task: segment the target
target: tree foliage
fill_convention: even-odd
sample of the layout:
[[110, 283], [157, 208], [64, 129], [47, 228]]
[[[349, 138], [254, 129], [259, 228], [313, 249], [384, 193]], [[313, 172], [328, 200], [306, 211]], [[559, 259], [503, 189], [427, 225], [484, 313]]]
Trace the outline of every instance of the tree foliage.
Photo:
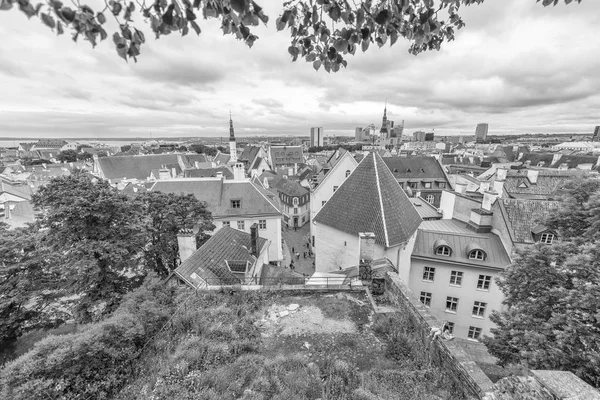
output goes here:
[[55, 178], [33, 196], [33, 203], [45, 212], [39, 223], [28, 228], [11, 231], [1, 228], [0, 253], [0, 316], [0, 339], [15, 338], [27, 330], [60, 323], [72, 316], [80, 323], [100, 319], [117, 308], [125, 295], [137, 286], [149, 271], [155, 271], [164, 277], [178, 265], [178, 247], [176, 235], [179, 229], [197, 227], [199, 240], [206, 240], [208, 231], [214, 229], [211, 216], [202, 203], [192, 196], [166, 194], [155, 192], [129, 197], [112, 188], [107, 182], [93, 178], [85, 172], [76, 170], [70, 176]]
[[78, 159], [78, 153], [74, 150], [68, 149], [70, 150], [65, 150], [60, 152], [56, 158], [58, 162], [76, 162]]
[[600, 193], [600, 181], [583, 180], [570, 183], [562, 207], [552, 213], [547, 219], [548, 225], [560, 233], [562, 241], [551, 246], [538, 244], [532, 248], [518, 251], [514, 263], [504, 271], [498, 283], [505, 297], [503, 302], [508, 308], [500, 312], [494, 311], [490, 318], [496, 325], [491, 331], [494, 336], [483, 338], [490, 353], [497, 357], [501, 364], [524, 363], [531, 368], [569, 370], [596, 387], [600, 387], [600, 299], [600, 243], [598, 239], [598, 197]]
[[[382, 47], [388, 43], [393, 46], [400, 37], [412, 42], [408, 52], [415, 55], [428, 50], [439, 50], [443, 42], [454, 40], [456, 31], [465, 25], [459, 13], [460, 7], [482, 3], [484, 0], [395, 0], [383, 1], [363, 0], [358, 2], [343, 0], [292, 0], [283, 2], [283, 11], [275, 21], [276, 30], [289, 30], [291, 41], [288, 51], [294, 61], [301, 57], [317, 70], [322, 66], [328, 72], [336, 72], [347, 65], [346, 56], [355, 54], [357, 50], [367, 51], [372, 44]], [[267, 24], [269, 18], [254, 0], [157, 0], [145, 3], [122, 0], [109, 0], [101, 11], [95, 11], [89, 6], [78, 2], [73, 9], [59, 0], [52, 0], [34, 5], [31, 0], [0, 0], [0, 10], [9, 10], [17, 6], [28, 18], [38, 17], [42, 23], [60, 35], [68, 28], [73, 32], [72, 38], [76, 42], [81, 36], [95, 47], [98, 42], [107, 39], [109, 35], [104, 28], [107, 18], [114, 17], [120, 29], [111, 36], [118, 55], [125, 60], [132, 58], [136, 61], [146, 40], [144, 33], [133, 24], [134, 14], [139, 11], [157, 38], [175, 32], [185, 36], [192, 30], [200, 36], [199, 16], [205, 19], [214, 18], [220, 20], [223, 34], [231, 34], [251, 47], [258, 38], [250, 29], [262, 23]], [[544, 6], [559, 4], [560, 0], [541, 0]], [[581, 0], [563, 0], [567, 4]]]

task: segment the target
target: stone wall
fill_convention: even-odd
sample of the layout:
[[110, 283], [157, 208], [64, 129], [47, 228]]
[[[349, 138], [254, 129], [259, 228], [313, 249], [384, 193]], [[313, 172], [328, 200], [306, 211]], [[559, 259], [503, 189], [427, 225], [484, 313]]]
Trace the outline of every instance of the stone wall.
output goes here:
[[529, 376], [510, 376], [502, 379], [494, 384], [462, 348], [453, 341], [448, 341], [438, 338], [433, 341], [430, 337], [431, 327], [441, 327], [441, 321], [429, 313], [428, 309], [420, 302], [418, 298], [395, 273], [387, 272], [385, 278], [385, 294], [389, 300], [404, 312], [415, 333], [416, 338], [421, 342], [423, 350], [434, 364], [442, 366], [455, 381], [456, 386], [462, 389], [465, 397], [486, 400], [559, 400], [563, 399], [580, 400], [600, 400], [600, 393], [595, 389], [570, 372], [564, 371], [547, 371], [543, 370], [529, 371]]

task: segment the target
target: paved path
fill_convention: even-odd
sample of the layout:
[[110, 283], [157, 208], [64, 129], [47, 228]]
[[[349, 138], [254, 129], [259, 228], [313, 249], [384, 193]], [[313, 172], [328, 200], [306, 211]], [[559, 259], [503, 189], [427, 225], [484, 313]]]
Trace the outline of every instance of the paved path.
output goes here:
[[295, 232], [293, 228], [283, 228], [283, 233], [284, 245], [283, 247], [284, 259], [281, 265], [289, 267], [292, 256], [292, 248], [297, 253], [299, 253], [300, 257], [293, 256], [294, 270], [296, 272], [310, 276], [316, 271], [313, 266], [314, 256], [308, 256], [304, 259], [304, 252], [308, 252], [306, 245], [308, 242], [310, 234], [310, 228], [307, 222], [303, 227], [297, 229]]

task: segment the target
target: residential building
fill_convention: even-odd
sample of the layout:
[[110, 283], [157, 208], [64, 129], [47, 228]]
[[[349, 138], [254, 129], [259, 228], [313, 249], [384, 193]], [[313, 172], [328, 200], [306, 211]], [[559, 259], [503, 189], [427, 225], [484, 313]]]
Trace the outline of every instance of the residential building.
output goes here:
[[594, 131], [592, 139], [593, 142], [600, 142], [600, 126], [596, 126], [594, 130]]
[[[310, 202], [310, 220], [312, 221], [317, 214], [326, 203], [342, 184], [351, 174], [355, 169], [358, 163], [351, 153], [339, 147], [327, 160], [326, 163], [329, 168], [321, 170], [319, 174], [314, 175], [311, 179]], [[310, 227], [311, 237], [314, 243], [314, 226], [311, 222]]]
[[410, 197], [409, 199], [415, 208], [415, 209], [419, 214], [424, 221], [436, 220], [440, 220], [443, 216], [439, 209], [434, 206], [430, 203], [420, 197]]
[[250, 177], [260, 176], [266, 171], [270, 169], [267, 161], [268, 157], [267, 153], [263, 147], [264, 146], [258, 146], [250, 145], [246, 146], [238, 158], [238, 161], [244, 163], [246, 174]]
[[417, 294], [433, 315], [449, 322], [454, 336], [476, 340], [489, 333], [494, 324], [489, 319], [492, 310], [501, 310], [503, 296], [495, 280], [510, 263], [510, 258], [500, 238], [491, 232], [491, 212], [480, 209], [472, 209], [472, 219], [467, 223], [454, 219], [446, 219], [434, 221], [424, 221], [419, 228], [411, 259], [411, 268], [409, 282], [410, 289]]
[[442, 191], [450, 187], [450, 183], [448, 178], [438, 160], [433, 157], [423, 156], [412, 156], [410, 157], [384, 157], [383, 160], [392, 173], [394, 177], [403, 189], [409, 188], [413, 195], [420, 197], [439, 208]]
[[312, 127], [310, 131], [311, 144], [310, 142], [311, 147], [323, 147], [324, 145], [324, 131], [323, 127]]
[[33, 222], [35, 218], [33, 207], [31, 200], [32, 191], [29, 185], [16, 182], [12, 184], [4, 181], [4, 179], [0, 179], [0, 221], [5, 223], [12, 227], [16, 227], [25, 226], [26, 223]]
[[498, 168], [489, 180], [493, 185], [498, 186], [498, 190], [502, 192], [502, 197], [527, 199], [536, 200], [552, 200], [557, 198], [560, 194], [565, 185], [575, 177], [582, 177], [590, 172], [579, 170], [556, 170], [512, 169]]
[[359, 255], [359, 233], [374, 233], [373, 255], [372, 259], [387, 257], [396, 265], [401, 277], [407, 282], [410, 268], [410, 255], [416, 236], [416, 231], [422, 220], [418, 213], [381, 158], [377, 153], [369, 153], [335, 192], [316, 215], [313, 221], [314, 243], [317, 272], [329, 272], [355, 265]]
[[259, 236], [259, 225], [255, 223], [250, 228], [250, 234], [230, 227], [225, 227], [214, 233], [212, 237], [196, 251], [196, 237], [191, 231], [183, 232], [178, 235], [178, 241], [181, 263], [166, 281], [170, 284], [185, 284], [195, 289], [211, 286], [241, 284], [239, 283], [259, 284], [263, 266], [269, 263], [268, 251], [271, 241]]
[[257, 222], [259, 228], [259, 235], [272, 243], [269, 249], [269, 261], [279, 261], [283, 260], [282, 241], [282, 214], [275, 201], [270, 198], [271, 194], [258, 184], [247, 179], [239, 180], [225, 180], [221, 178], [178, 178], [169, 180], [159, 180], [152, 186], [151, 191], [160, 191], [165, 193], [186, 194], [193, 194], [197, 199], [206, 203], [207, 209], [211, 212], [216, 231], [227, 226], [249, 233], [252, 225]]
[[488, 124], [486, 123], [480, 123], [476, 126], [475, 137], [476, 142], [483, 142], [487, 140], [488, 128]]
[[271, 146], [268, 153], [271, 169], [277, 172], [281, 171], [288, 175], [295, 175], [298, 169], [300, 163], [304, 163], [304, 159], [302, 146]]
[[299, 183], [283, 177], [274, 185], [273, 189], [277, 191], [283, 214], [283, 222], [287, 227], [292, 228], [302, 227], [304, 224], [309, 222], [309, 217], [310, 191]]
[[[178, 177], [183, 171], [197, 167], [197, 163], [201, 163], [206, 162], [206, 157], [201, 154], [174, 154], [143, 155], [139, 156], [120, 156], [94, 157], [94, 171], [102, 178], [107, 180], [112, 183], [117, 183], [123, 180], [149, 180], [152, 170], [156, 171], [166, 168], [170, 170], [171, 177]], [[173, 167], [175, 170], [175, 176], [173, 176]]]

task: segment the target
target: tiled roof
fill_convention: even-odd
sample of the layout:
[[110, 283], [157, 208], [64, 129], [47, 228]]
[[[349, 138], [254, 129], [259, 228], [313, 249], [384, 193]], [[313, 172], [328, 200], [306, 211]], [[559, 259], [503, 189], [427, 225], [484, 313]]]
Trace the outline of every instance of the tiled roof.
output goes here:
[[36, 148], [60, 148], [67, 144], [68, 144], [68, 142], [64, 140], [58, 139], [41, 139], [36, 143], [35, 144]]
[[275, 187], [280, 192], [292, 197], [298, 197], [309, 193], [309, 190], [295, 181], [288, 179], [281, 179], [276, 183]]
[[257, 169], [260, 165], [263, 159], [262, 157], [257, 157], [255, 160], [254, 164], [249, 168], [251, 169]]
[[261, 148], [258, 146], [246, 146], [238, 158], [238, 160], [249, 163], [255, 160], [255, 159]]
[[[251, 245], [251, 235], [247, 233], [228, 227], [224, 227], [219, 230], [201, 247], [187, 259], [175, 270], [175, 274], [197, 287], [198, 283], [190, 276], [194, 273], [204, 280], [216, 278], [234, 283], [239, 282], [239, 279], [233, 275], [227, 265], [226, 261], [247, 261], [253, 264], [256, 260], [250, 253]], [[268, 241], [259, 237], [257, 242], [259, 253]]]
[[272, 167], [274, 168], [280, 165], [285, 165], [304, 162], [302, 146], [271, 146], [270, 150], [270, 154], [271, 160], [273, 164]]
[[520, 170], [509, 170], [504, 185], [504, 189], [512, 198], [525, 198], [541, 200], [549, 199], [555, 196], [560, 189], [574, 177], [582, 175], [586, 171], [580, 171], [576, 170], [570, 171], [562, 171], [540, 170], [536, 184], [531, 183], [527, 176], [527, 169]]
[[[269, 200], [259, 186], [247, 180], [242, 181], [224, 180], [217, 178], [185, 178], [183, 179], [176, 179], [156, 181], [151, 190], [167, 193], [184, 194], [193, 194], [197, 199], [206, 203], [209, 210], [214, 217], [268, 215], [279, 215], [280, 212], [273, 202]], [[231, 208], [231, 200], [241, 200], [240, 204], [240, 208]]]
[[0, 180], [0, 194], [7, 193], [12, 195], [18, 197], [22, 198], [26, 200], [31, 200], [32, 191], [29, 185], [24, 184], [12, 185]]
[[150, 172], [154, 169], [158, 169], [165, 165], [178, 163], [178, 156], [182, 157], [183, 161], [193, 166], [195, 161], [202, 162], [206, 161], [205, 156], [200, 154], [161, 154], [157, 155], [125, 156], [116, 156], [102, 157], [97, 160], [98, 165], [105, 179], [134, 179], [145, 180], [150, 176]]
[[217, 177], [217, 173], [221, 172], [226, 179], [233, 179], [234, 176], [232, 172], [229, 168], [225, 166], [215, 168], [211, 168], [189, 169], [184, 172], [184, 177], [188, 178], [207, 177]]
[[386, 247], [391, 247], [407, 241], [417, 229], [422, 220], [418, 213], [379, 155], [375, 153], [369, 153], [326, 203], [315, 217], [316, 222], [356, 236], [361, 232], [375, 232], [377, 243]]
[[228, 163], [230, 159], [230, 155], [225, 153], [220, 153], [215, 156], [214, 162], [218, 164], [226, 164]]
[[499, 199], [499, 206], [507, 224], [511, 239], [516, 243], [535, 243], [532, 234], [532, 230], [539, 225], [543, 223], [544, 219], [548, 216], [549, 212], [559, 207], [560, 202], [556, 201], [531, 200], [523, 199]]
[[[413, 250], [412, 256], [433, 259], [438, 261], [457, 262], [475, 266], [497, 268], [505, 268], [511, 263], [510, 259], [500, 239], [497, 235], [490, 233], [477, 233], [467, 228], [465, 223], [454, 219], [449, 220], [424, 221], [419, 229]], [[450, 256], [437, 255], [434, 251], [434, 244], [439, 240], [443, 240], [449, 245], [452, 251]], [[468, 251], [475, 248], [482, 248], [486, 254], [485, 260], [471, 260], [468, 256]]]
[[414, 205], [416, 210], [423, 219], [440, 218], [442, 217], [442, 214], [438, 212], [436, 207], [431, 204], [420, 197], [411, 197], [410, 200]]
[[395, 178], [400, 179], [436, 178], [446, 181], [446, 178], [439, 164], [435, 158], [424, 156], [415, 156], [411, 157], [385, 157], [383, 160], [393, 174]]
[[334, 151], [328, 159], [327, 162], [329, 164], [330, 168], [332, 168], [341, 160], [343, 156], [343, 155], [348, 151], [340, 147], [335, 151]]

